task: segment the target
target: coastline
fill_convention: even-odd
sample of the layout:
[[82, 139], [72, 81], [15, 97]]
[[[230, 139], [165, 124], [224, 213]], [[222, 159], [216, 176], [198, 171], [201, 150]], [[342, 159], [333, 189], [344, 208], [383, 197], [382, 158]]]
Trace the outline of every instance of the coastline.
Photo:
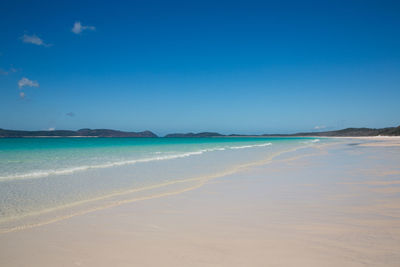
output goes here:
[[41, 130], [37, 131], [14, 130], [0, 129], [0, 137], [13, 138], [32, 138], [36, 137], [40, 138], [47, 137], [105, 137], [109, 138], [116, 137], [147, 138], [156, 137], [169, 138], [204, 138], [227, 137], [248, 137], [253, 138], [257, 137], [270, 138], [274, 137], [278, 138], [287, 137], [363, 137], [392, 136], [400, 136], [400, 126], [395, 127], [377, 128], [348, 128], [339, 130], [315, 132], [302, 132], [287, 134], [261, 134], [257, 135], [235, 134], [221, 134], [217, 132], [203, 132], [195, 133], [191, 132], [187, 133], [171, 133], [164, 136], [160, 136], [148, 130], [140, 132], [131, 132], [109, 129], [93, 129], [85, 128], [74, 131], [75, 130]]
[[[372, 140], [400, 140], [400, 136], [271, 136], [249, 135], [243, 136], [222, 136], [200, 137], [201, 138], [317, 138], [315, 139], [321, 138], [325, 138], [348, 139]], [[31, 139], [40, 138], [143, 138], [147, 139], [152, 138], [178, 138], [176, 137], [116, 137], [94, 136], [32, 136], [10, 137], [6, 137], [0, 136], [0, 137], [5, 139], [12, 138], [18, 139], [19, 138], [27, 138]], [[198, 137], [177, 137], [180, 138], [200, 138]]]
[[304, 151], [295, 151], [281, 156], [267, 164], [253, 166], [240, 173], [233, 173], [207, 181], [200, 187], [177, 194], [129, 203], [93, 212], [42, 226], [0, 235], [0, 266], [108, 266], [112, 264], [119, 266], [263, 266], [267, 265], [282, 266], [397, 266], [400, 261], [400, 198], [398, 189], [400, 170], [398, 166], [400, 155], [397, 147], [369, 147], [349, 146], [350, 142], [344, 141], [338, 144], [318, 145]]

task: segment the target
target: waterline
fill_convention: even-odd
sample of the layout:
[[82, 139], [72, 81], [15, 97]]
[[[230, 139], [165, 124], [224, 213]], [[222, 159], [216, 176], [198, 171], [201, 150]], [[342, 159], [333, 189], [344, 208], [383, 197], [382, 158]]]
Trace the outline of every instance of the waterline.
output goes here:
[[[272, 143], [268, 143], [258, 144], [253, 145], [235, 146], [219, 147], [189, 152], [178, 154], [145, 158], [139, 159], [129, 160], [107, 163], [99, 165], [87, 165], [66, 169], [56, 170], [38, 171], [29, 173], [12, 175], [8, 176], [0, 176], [0, 182], [9, 180], [20, 179], [28, 179], [46, 177], [52, 175], [57, 175], [72, 174], [76, 172], [89, 170], [92, 169], [100, 169], [113, 167], [126, 165], [130, 165], [139, 163], [155, 161], [168, 160], [188, 157], [198, 155], [209, 152], [218, 151], [222, 151], [232, 149], [242, 149], [258, 147], [263, 147], [272, 145]], [[154, 154], [159, 154], [163, 152], [158, 151]]]
[[[77, 216], [121, 205], [138, 201], [174, 195], [182, 193], [196, 189], [202, 186], [209, 181], [218, 178], [234, 174], [246, 170], [250, 168], [267, 164], [277, 157], [287, 153], [294, 152], [298, 150], [310, 147], [310, 145], [301, 146], [277, 152], [264, 159], [257, 161], [239, 165], [233, 167], [224, 171], [203, 176], [187, 179], [171, 181], [141, 188], [135, 188], [119, 192], [115, 192], [111, 194], [95, 198], [77, 202], [62, 206], [43, 210], [38, 212], [34, 212], [18, 216], [8, 218], [0, 220], [0, 223], [10, 222], [28, 218], [28, 217], [39, 216], [49, 213], [76, 207], [86, 204], [95, 202], [99, 202], [116, 198], [115, 200], [103, 205], [101, 205], [81, 210], [71, 213], [35, 223], [29, 223], [7, 228], [0, 229], [0, 234], [22, 230], [45, 225], [71, 218]], [[144, 191], [149, 191], [179, 184], [191, 183], [189, 182], [196, 182], [196, 184], [181, 189], [158, 193], [151, 195], [130, 198], [121, 200], [120, 198], [132, 194]], [[293, 157], [295, 159], [309, 155], [305, 153], [304, 155]]]

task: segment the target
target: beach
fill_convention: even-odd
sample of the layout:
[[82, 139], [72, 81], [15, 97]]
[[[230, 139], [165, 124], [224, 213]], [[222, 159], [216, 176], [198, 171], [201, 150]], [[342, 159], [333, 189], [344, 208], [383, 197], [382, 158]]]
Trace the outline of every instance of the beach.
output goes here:
[[1, 1], [0, 20], [3, 29], [0, 41], [0, 267], [133, 267], [265, 267], [400, 267], [400, 1], [95, 1], [16, 1]]
[[[145, 185], [148, 190], [119, 193], [117, 186], [107, 193], [107, 197], [95, 195], [91, 190], [81, 192], [93, 195], [97, 200], [27, 218], [33, 213], [17, 215], [22, 219], [4, 223], [0, 237], [0, 266], [250, 266], [400, 266], [400, 152], [397, 138], [329, 138], [322, 140], [312, 138], [278, 142], [263, 140], [248, 144], [225, 145], [231, 147], [223, 150], [220, 144], [203, 154], [155, 162], [166, 176], [178, 177], [182, 180], [164, 179], [165, 186], [157, 186], [161, 182]], [[28, 183], [33, 187], [42, 180], [51, 183], [50, 176], [2, 182], [2, 186], [7, 183], [17, 189], [20, 183]], [[112, 175], [133, 172], [132, 166], [122, 165]], [[144, 169], [136, 172], [153, 177], [160, 175]], [[77, 179], [90, 174], [78, 171], [70, 176]], [[108, 168], [94, 170], [97, 174], [107, 174]], [[223, 169], [221, 159], [228, 163]], [[10, 218], [17, 216], [10, 210]], [[121, 186], [126, 186], [122, 180], [118, 180]], [[66, 196], [58, 201], [66, 201]]]

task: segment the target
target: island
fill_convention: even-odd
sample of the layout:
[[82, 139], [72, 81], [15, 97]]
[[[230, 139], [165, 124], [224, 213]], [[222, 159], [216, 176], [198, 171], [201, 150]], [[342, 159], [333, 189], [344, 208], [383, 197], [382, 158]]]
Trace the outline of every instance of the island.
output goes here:
[[[400, 136], [400, 126], [396, 127], [378, 128], [379, 129], [371, 128], [348, 128], [340, 130], [313, 132], [303, 132], [291, 134], [267, 134], [255, 135], [235, 134], [225, 135], [217, 132], [183, 133], [174, 133], [165, 135], [164, 138], [199, 138], [222, 137], [298, 137], [303, 136], [334, 137], [352, 137], [385, 136]], [[72, 130], [32, 131], [10, 130], [0, 129], [0, 138], [21, 138], [44, 137], [105, 137], [109, 138], [116, 137], [155, 138], [160, 137], [148, 130], [140, 132], [129, 132], [107, 129], [90, 129], [86, 128], [75, 131]]]
[[142, 137], [140, 138], [159, 137], [151, 131], [133, 132], [127, 132], [115, 130], [105, 129], [90, 129], [86, 128], [75, 131], [69, 130], [38, 131], [28, 131], [10, 130], [0, 129], [0, 137], [15, 138], [43, 137]]

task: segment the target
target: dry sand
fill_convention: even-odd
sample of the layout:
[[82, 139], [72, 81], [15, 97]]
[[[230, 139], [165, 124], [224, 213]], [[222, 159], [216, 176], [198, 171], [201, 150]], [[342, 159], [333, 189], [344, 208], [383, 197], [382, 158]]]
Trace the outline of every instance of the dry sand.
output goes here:
[[385, 147], [396, 146], [400, 146], [400, 136], [374, 136], [370, 137], [334, 137], [337, 138], [351, 139], [355, 140], [368, 141], [359, 145], [361, 146], [369, 146], [378, 147], [376, 146]]
[[288, 155], [265, 166], [259, 166], [237, 174], [215, 179], [198, 189], [175, 195], [132, 203], [79, 216], [48, 225], [0, 235], [0, 266], [400, 266], [400, 152], [397, 146], [365, 147], [344, 144], [317, 148]]

